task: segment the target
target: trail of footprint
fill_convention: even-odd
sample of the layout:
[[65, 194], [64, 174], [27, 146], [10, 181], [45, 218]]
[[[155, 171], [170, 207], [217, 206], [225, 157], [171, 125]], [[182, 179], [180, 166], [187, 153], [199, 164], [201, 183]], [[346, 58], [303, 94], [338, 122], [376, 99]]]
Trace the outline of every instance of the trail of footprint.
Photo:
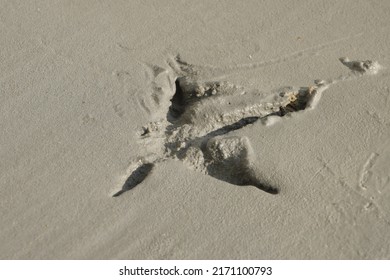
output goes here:
[[[294, 52], [288, 54], [280, 57], [276, 57], [265, 61], [254, 62], [250, 63], [238, 64], [224, 67], [211, 65], [196, 65], [192, 64], [191, 67], [196, 71], [203, 75], [208, 75], [212, 74], [216, 80], [217, 79], [226, 78], [227, 75], [233, 74], [237, 72], [237, 70], [247, 70], [249, 71], [254, 69], [268, 67], [277, 64], [288, 62], [288, 61], [300, 59], [308, 56], [312, 56], [316, 55], [321, 51], [335, 44], [342, 43], [340, 42], [348, 41], [353, 38], [361, 37], [364, 33], [358, 33], [343, 37], [327, 42], [319, 44]], [[169, 66], [174, 67], [172, 64]]]
[[[269, 124], [297, 112], [315, 108], [321, 98], [321, 94], [333, 84], [347, 80], [355, 79], [367, 74], [375, 74], [380, 68], [378, 63], [370, 61], [351, 61], [346, 58], [340, 58], [341, 62], [352, 71], [334, 80], [316, 80], [313, 85], [306, 87], [290, 87], [268, 93], [264, 93], [255, 90], [248, 92], [243, 88], [226, 81], [206, 81], [199, 67], [195, 67], [183, 61], [178, 57], [167, 62], [171, 69], [153, 68], [159, 70], [155, 76], [160, 79], [155, 85], [159, 92], [160, 106], [165, 109], [166, 116], [158, 121], [152, 122], [143, 127], [140, 133], [140, 143], [145, 149], [145, 153], [121, 189], [113, 196], [118, 196], [140, 184], [151, 172], [155, 164], [170, 159], [177, 159], [186, 164], [189, 168], [223, 181], [237, 185], [250, 185], [272, 194], [280, 192], [277, 187], [263, 181], [261, 174], [255, 172], [255, 154], [247, 137], [231, 136], [226, 134], [252, 124], [260, 119]], [[164, 80], [160, 77], [164, 73]]]

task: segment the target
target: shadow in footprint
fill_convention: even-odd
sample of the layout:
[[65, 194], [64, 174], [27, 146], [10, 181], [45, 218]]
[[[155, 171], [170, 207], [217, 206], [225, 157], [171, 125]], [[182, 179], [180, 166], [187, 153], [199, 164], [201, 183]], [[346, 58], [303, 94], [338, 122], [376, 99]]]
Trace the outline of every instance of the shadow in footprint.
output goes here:
[[169, 108], [167, 116], [167, 120], [171, 122], [178, 119], [184, 112], [186, 107], [185, 96], [180, 84], [179, 79], [176, 79], [175, 84], [176, 90], [171, 100], [171, 105]]
[[279, 192], [278, 188], [273, 187], [261, 182], [261, 179], [256, 174], [254, 167], [254, 155], [249, 140], [245, 137], [231, 136], [229, 137], [216, 137], [209, 140], [203, 148], [203, 152], [207, 163], [207, 174], [217, 179], [239, 186], [254, 186], [262, 190], [271, 194], [278, 194]]
[[130, 190], [137, 186], [139, 184], [149, 175], [152, 170], [154, 166], [154, 164], [150, 163], [145, 163], [137, 168], [137, 169], [133, 171], [126, 181], [122, 187], [123, 188], [112, 196], [115, 197], [119, 196], [125, 192]]
[[261, 190], [270, 194], [279, 194], [279, 188], [266, 184], [259, 179], [256, 175], [251, 167], [244, 164], [238, 166], [234, 173], [232, 171], [226, 168], [226, 163], [219, 163], [210, 165], [207, 169], [208, 175], [214, 178], [234, 185], [241, 186], [253, 186]]

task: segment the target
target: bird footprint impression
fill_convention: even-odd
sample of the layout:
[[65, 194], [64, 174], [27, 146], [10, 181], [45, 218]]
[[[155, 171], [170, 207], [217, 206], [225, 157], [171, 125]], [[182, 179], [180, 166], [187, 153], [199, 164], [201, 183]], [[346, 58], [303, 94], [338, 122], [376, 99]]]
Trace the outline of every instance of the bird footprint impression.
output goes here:
[[[168, 60], [166, 69], [156, 66], [150, 66], [149, 70], [152, 81], [150, 90], [147, 95], [141, 97], [140, 104], [149, 112], [155, 112], [153, 116], [154, 121], [144, 125], [138, 132], [140, 149], [140, 154], [134, 159], [123, 179], [120, 190], [112, 196], [116, 197], [141, 184], [146, 178], [152, 174], [155, 166], [163, 161], [172, 160], [179, 160], [190, 169], [237, 186], [252, 186], [271, 194], [279, 194], [279, 187], [262, 181], [261, 171], [256, 169], [256, 151], [253, 150], [249, 138], [232, 132], [259, 121], [265, 125], [271, 125], [277, 121], [283, 121], [288, 116], [314, 109], [321, 97], [322, 93], [335, 83], [358, 78], [367, 74], [376, 74], [380, 67], [378, 63], [370, 60], [360, 61], [352, 61], [347, 58], [339, 58], [340, 62], [349, 69], [346, 74], [336, 79], [316, 80], [310, 85], [299, 87], [291, 86], [265, 93], [259, 90], [248, 90], [223, 79], [215, 80], [215, 72], [234, 71], [235, 67], [224, 69], [189, 64], [177, 57]], [[236, 68], [257, 68], [255, 64], [236, 66]]]

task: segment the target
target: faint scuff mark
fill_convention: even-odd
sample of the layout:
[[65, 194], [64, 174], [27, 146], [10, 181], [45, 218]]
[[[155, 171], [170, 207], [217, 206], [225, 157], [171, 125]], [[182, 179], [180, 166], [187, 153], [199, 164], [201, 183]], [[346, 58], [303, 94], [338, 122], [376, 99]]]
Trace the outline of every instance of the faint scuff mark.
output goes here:
[[360, 174], [359, 183], [359, 187], [364, 190], [368, 189], [367, 188], [366, 184], [372, 174], [371, 169], [375, 163], [379, 154], [377, 153], [371, 153], [369, 157], [363, 166], [363, 168]]

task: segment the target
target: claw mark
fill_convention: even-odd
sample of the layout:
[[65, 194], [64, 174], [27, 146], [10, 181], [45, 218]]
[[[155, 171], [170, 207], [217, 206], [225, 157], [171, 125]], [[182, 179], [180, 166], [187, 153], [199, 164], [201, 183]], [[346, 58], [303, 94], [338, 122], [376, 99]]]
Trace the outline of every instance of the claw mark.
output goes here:
[[360, 175], [359, 183], [359, 187], [364, 190], [368, 189], [367, 188], [366, 184], [372, 174], [373, 173], [369, 170], [372, 168], [376, 161], [379, 154], [375, 153], [371, 153], [371, 154], [363, 166], [363, 168]]
[[[139, 132], [140, 142], [143, 152], [148, 156], [142, 156], [141, 162], [126, 181], [121, 190], [113, 196], [118, 196], [124, 192], [133, 188], [139, 184], [148, 176], [155, 164], [171, 159], [176, 159], [181, 161], [191, 169], [235, 185], [250, 185], [272, 194], [277, 194], [280, 190], [265, 180], [263, 176], [256, 171], [256, 156], [247, 137], [237, 136], [233, 132], [261, 120], [268, 125], [272, 125], [276, 119], [287, 119], [291, 116], [315, 108], [323, 92], [333, 84], [347, 80], [358, 78], [365, 74], [374, 74], [380, 68], [376, 62], [368, 61], [351, 61], [345, 57], [339, 60], [353, 71], [332, 81], [315, 80], [313, 85], [305, 87], [290, 87], [266, 93], [257, 90], [247, 91], [243, 88], [226, 81], [218, 81], [207, 79], [207, 67], [195, 66], [187, 63], [177, 57], [168, 61], [169, 69], [152, 66], [150, 72], [154, 79], [151, 84], [153, 88], [152, 96], [158, 109], [166, 116], [146, 125]], [[371, 158], [364, 170], [368, 170], [373, 164]], [[362, 186], [367, 178], [363, 173]], [[271, 61], [271, 63], [283, 62], [283, 58], [279, 61]], [[311, 180], [322, 170], [320, 168]], [[259, 67], [263, 64], [257, 64], [253, 67]], [[218, 69], [214, 74], [220, 74]], [[229, 71], [234, 69], [225, 68]], [[238, 65], [236, 69], [242, 68]]]

